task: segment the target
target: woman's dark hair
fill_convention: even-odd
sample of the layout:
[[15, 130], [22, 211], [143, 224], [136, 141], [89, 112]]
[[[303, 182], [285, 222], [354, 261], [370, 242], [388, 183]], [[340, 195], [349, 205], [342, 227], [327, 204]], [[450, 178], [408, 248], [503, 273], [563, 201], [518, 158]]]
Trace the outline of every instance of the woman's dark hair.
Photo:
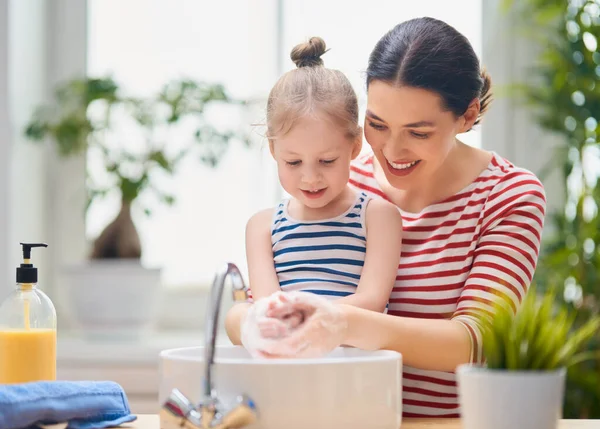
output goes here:
[[433, 91], [440, 95], [444, 101], [446, 108], [457, 116], [463, 115], [474, 98], [479, 98], [481, 106], [480, 114], [475, 123], [478, 124], [491, 102], [491, 79], [485, 70], [481, 70], [479, 61], [468, 39], [451, 26], [440, 20], [426, 17], [406, 21], [394, 27], [378, 41], [370, 56], [367, 71], [367, 89], [371, 82], [379, 80], [394, 85], [415, 87]]

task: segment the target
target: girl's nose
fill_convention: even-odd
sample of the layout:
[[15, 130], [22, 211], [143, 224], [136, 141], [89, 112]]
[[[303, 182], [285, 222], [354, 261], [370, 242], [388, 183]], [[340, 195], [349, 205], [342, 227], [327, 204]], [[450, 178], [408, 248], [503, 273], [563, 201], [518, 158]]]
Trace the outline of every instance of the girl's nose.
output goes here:
[[303, 171], [302, 180], [306, 185], [313, 185], [318, 183], [321, 177], [320, 173], [317, 168], [310, 167], [308, 167]]

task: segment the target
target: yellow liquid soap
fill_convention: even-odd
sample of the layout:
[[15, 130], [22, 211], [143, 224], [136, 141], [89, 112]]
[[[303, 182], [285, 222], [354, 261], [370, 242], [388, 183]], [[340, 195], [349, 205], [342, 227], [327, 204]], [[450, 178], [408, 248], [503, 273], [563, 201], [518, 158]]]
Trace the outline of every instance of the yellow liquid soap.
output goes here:
[[56, 366], [55, 362], [56, 350], [56, 331], [51, 329], [36, 329], [28, 330], [0, 331], [0, 384], [22, 383], [42, 380], [51, 381], [56, 380]]
[[37, 381], [51, 381], [56, 380], [56, 329], [31, 329], [30, 312], [30, 300], [24, 299], [24, 329], [13, 329], [0, 331], [0, 384], [23, 383]]

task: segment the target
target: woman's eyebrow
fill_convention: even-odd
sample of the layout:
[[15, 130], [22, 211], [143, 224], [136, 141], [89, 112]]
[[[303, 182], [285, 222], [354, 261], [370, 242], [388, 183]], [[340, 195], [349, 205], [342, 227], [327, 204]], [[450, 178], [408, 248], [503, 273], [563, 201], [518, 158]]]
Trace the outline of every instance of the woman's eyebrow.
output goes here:
[[384, 120], [376, 115], [371, 111], [370, 110], [366, 110], [366, 116], [368, 116], [373, 119], [383, 122], [385, 122]]
[[403, 127], [408, 128], [412, 128], [429, 127], [433, 127], [435, 124], [433, 122], [429, 121], [419, 121], [417, 122], [411, 123], [403, 125]]
[[[413, 128], [430, 127], [434, 127], [435, 125], [433, 122], [424, 120], [423, 121], [419, 121], [411, 123], [405, 124], [402, 126], [405, 128]], [[366, 110], [366, 116], [381, 122], [387, 122], [369, 110]]]

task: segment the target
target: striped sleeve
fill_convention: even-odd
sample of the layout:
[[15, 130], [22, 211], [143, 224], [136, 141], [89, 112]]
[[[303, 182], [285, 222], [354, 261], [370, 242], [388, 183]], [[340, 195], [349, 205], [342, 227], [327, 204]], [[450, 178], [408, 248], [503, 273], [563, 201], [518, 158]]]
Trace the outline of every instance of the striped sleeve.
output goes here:
[[533, 174], [523, 170], [513, 170], [499, 182], [489, 196], [482, 219], [481, 234], [475, 250], [472, 268], [458, 302], [457, 308], [451, 319], [461, 322], [469, 333], [472, 346], [472, 362], [481, 363], [483, 359], [481, 333], [477, 320], [483, 315], [491, 316], [495, 299], [502, 298], [516, 311], [531, 282], [537, 263], [546, 208], [546, 199], [543, 186]]

